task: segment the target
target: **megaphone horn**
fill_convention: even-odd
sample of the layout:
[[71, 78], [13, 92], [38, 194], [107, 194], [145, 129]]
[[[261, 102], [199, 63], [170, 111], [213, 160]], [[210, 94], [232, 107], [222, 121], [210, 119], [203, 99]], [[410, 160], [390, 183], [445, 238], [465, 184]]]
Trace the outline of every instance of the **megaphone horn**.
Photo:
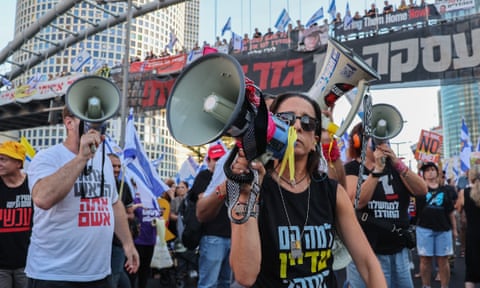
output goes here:
[[66, 105], [72, 114], [76, 117], [88, 123], [95, 128], [100, 126], [107, 120], [114, 116], [117, 112], [120, 106], [121, 95], [117, 86], [111, 81], [103, 77], [91, 75], [82, 77], [74, 81], [69, 87], [65, 95], [65, 99]]
[[[254, 85], [246, 82], [242, 68], [236, 59], [225, 53], [212, 53], [203, 56], [191, 63], [178, 77], [171, 91], [166, 105], [167, 117], [167, 126], [173, 138], [184, 145], [197, 146], [213, 142], [222, 136], [230, 136], [238, 138], [252, 136], [248, 133], [254, 126], [255, 120], [264, 121], [259, 116], [261, 107], [251, 108], [254, 104], [246, 90], [247, 85]], [[257, 151], [256, 139], [241, 140], [248, 160], [254, 159], [266, 152], [271, 154], [262, 156], [281, 158], [286, 147], [288, 134], [288, 125], [270, 115], [264, 107], [265, 120], [275, 132], [267, 136], [267, 151]], [[270, 139], [275, 139], [276, 145], [268, 145]], [[271, 117], [273, 121], [266, 121]], [[282, 129], [277, 129], [274, 126]]]
[[322, 68], [316, 80], [307, 94], [319, 103], [321, 110], [325, 111], [333, 107], [337, 99], [357, 86], [357, 93], [353, 102], [352, 106], [341, 127], [333, 123], [326, 117], [322, 115], [322, 127], [331, 133], [340, 137], [350, 125], [362, 102], [364, 92], [369, 82], [375, 80], [380, 80], [380, 75], [361, 58], [351, 50], [347, 48], [332, 38], [329, 38]]
[[383, 104], [378, 104], [372, 105], [372, 113], [371, 120], [372, 134], [373, 140], [377, 141], [385, 141], [395, 137], [400, 133], [403, 127], [403, 119], [398, 109], [391, 105], [382, 103]]

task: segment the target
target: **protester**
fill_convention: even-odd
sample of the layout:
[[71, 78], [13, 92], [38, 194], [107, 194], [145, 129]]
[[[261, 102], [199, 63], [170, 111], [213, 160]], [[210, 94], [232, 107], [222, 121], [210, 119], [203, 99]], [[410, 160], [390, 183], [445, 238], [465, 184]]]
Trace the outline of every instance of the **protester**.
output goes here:
[[[347, 188], [351, 196], [360, 176], [362, 180], [358, 201], [357, 211], [361, 225], [381, 265], [387, 280], [388, 287], [414, 287], [410, 272], [409, 253], [407, 246], [414, 246], [408, 238], [411, 234], [406, 232], [409, 226], [408, 208], [411, 195], [419, 196], [427, 194], [427, 187], [422, 178], [408, 168], [396, 155], [387, 143], [369, 139], [366, 148], [363, 166], [363, 175], [359, 175], [361, 166], [358, 158], [345, 165], [346, 174], [348, 178]], [[366, 287], [359, 274], [360, 265], [351, 262], [347, 268], [347, 278], [353, 287], [357, 288]], [[362, 134], [352, 132], [351, 138], [357, 136], [362, 139]], [[364, 142], [359, 142], [361, 148]]]
[[436, 164], [432, 162], [426, 162], [421, 167], [423, 177], [428, 187], [428, 194], [416, 197], [417, 219], [416, 233], [417, 243], [417, 253], [420, 258], [420, 272], [423, 287], [429, 287], [431, 283], [432, 273], [432, 258], [435, 256], [437, 263], [440, 277], [441, 287], [448, 287], [450, 278], [450, 269], [448, 257], [453, 254], [453, 246], [452, 239], [456, 238], [457, 234], [456, 225], [456, 219], [454, 211], [454, 202], [451, 197], [452, 193], [456, 194], [452, 187], [441, 183], [439, 170]]
[[207, 159], [208, 169], [203, 170], [198, 173], [192, 186], [189, 193], [198, 197], [197, 206], [197, 218], [202, 223], [201, 236], [199, 247], [199, 271], [198, 288], [213, 287], [225, 288], [230, 287], [232, 276], [229, 260], [231, 240], [231, 236], [230, 225], [225, 204], [225, 194], [213, 193], [209, 196], [203, 197], [203, 193], [206, 189], [212, 178], [215, 169], [222, 169], [222, 167], [216, 167], [216, 163], [226, 152], [222, 144], [214, 144], [209, 147], [207, 155]]
[[[134, 212], [135, 216], [139, 223], [139, 234], [134, 240], [135, 245], [140, 257], [140, 264], [137, 274], [130, 278], [132, 287], [146, 288], [148, 279], [152, 277], [152, 270], [150, 265], [152, 258], [157, 235], [156, 228], [152, 223], [153, 220], [162, 216], [158, 209], [146, 207], [143, 205], [140, 207], [135, 209]], [[144, 203], [141, 201], [148, 201], [148, 199], [141, 199], [142, 193], [137, 189], [145, 189], [138, 186], [136, 182], [132, 179], [132, 183], [135, 197], [134, 198], [134, 203], [139, 204]]]
[[[2, 217], [0, 223], [0, 287], [5, 288], [27, 288], [27, 278], [24, 271], [31, 232], [33, 222], [32, 221], [33, 207], [26, 174], [22, 171], [23, 165], [26, 155], [26, 149], [20, 143], [12, 141], [6, 141], [0, 145], [0, 209]], [[11, 215], [10, 219], [7, 219], [6, 215]]]
[[[344, 189], [318, 170], [320, 159], [321, 112], [318, 104], [309, 97], [299, 93], [288, 93], [277, 96], [270, 110], [291, 126], [292, 131], [296, 131], [297, 137], [294, 148], [294, 163], [295, 171], [288, 165], [282, 174], [276, 159], [264, 166], [260, 163], [255, 161], [249, 164], [241, 148], [231, 167], [233, 173], [240, 175], [252, 170], [259, 172], [258, 187], [256, 183], [253, 187], [259, 188], [259, 198], [250, 215], [240, 215], [248, 217], [244, 223], [232, 223], [232, 248], [230, 260], [236, 279], [243, 285], [261, 287], [290, 287], [296, 285], [302, 285], [306, 287], [337, 287], [332, 265], [335, 256], [331, 255], [335, 230], [341, 235], [353, 258], [359, 264], [361, 274], [370, 287], [387, 287], [380, 266], [371, 249], [355, 218], [354, 211]], [[245, 211], [249, 195], [258, 191], [251, 192], [252, 187], [246, 184], [241, 186], [239, 199], [235, 199], [231, 184], [238, 184], [232, 181], [228, 184], [229, 188], [228, 195], [230, 201], [238, 200], [233, 206]], [[225, 193], [225, 184], [219, 187], [220, 194]], [[290, 171], [294, 173], [294, 183], [289, 179]], [[237, 209], [231, 212], [235, 220]]]
[[28, 168], [29, 185], [34, 205], [34, 224], [27, 258], [26, 273], [29, 279], [28, 288], [60, 287], [108, 287], [107, 277], [111, 272], [111, 253], [113, 232], [120, 239], [127, 259], [125, 266], [129, 273], [134, 273], [138, 269], [139, 259], [129, 230], [124, 206], [118, 198], [112, 167], [109, 158], [104, 155], [104, 136], [92, 129], [85, 133], [80, 120], [70, 113], [67, 107], [63, 109], [63, 121], [66, 128], [66, 139], [61, 143], [40, 152], [34, 157]]
[[474, 288], [476, 284], [480, 283], [480, 269], [479, 271], [480, 263], [480, 230], [478, 229], [480, 221], [480, 164], [474, 164], [469, 171], [469, 178], [471, 185], [459, 192], [459, 197], [457, 201], [457, 211], [461, 212], [464, 211], [466, 216], [466, 226], [465, 249], [465, 288]]
[[[125, 260], [126, 260], [121, 241], [114, 234], [112, 245], [111, 268], [111, 275], [109, 279], [111, 287], [118, 288], [127, 288], [131, 287], [129, 279], [124, 268]], [[133, 211], [136, 207], [134, 206], [132, 194], [126, 182], [119, 179], [122, 166], [120, 159], [116, 154], [108, 154], [110, 160], [112, 164], [113, 171], [116, 181], [116, 185], [119, 196], [126, 209], [127, 217], [128, 221], [132, 221], [134, 217]]]

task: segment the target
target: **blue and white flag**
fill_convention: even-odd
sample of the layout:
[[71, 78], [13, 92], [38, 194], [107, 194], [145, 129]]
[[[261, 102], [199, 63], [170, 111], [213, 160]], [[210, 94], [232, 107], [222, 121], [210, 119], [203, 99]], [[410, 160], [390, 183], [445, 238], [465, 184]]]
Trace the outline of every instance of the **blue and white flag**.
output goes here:
[[10, 88], [14, 86], [13, 85], [11, 81], [6, 78], [2, 76], [0, 76], [2, 85], [8, 87], [6, 88]]
[[461, 143], [460, 148], [460, 168], [462, 172], [467, 172], [470, 168], [470, 158], [472, 150], [472, 145], [470, 139], [468, 128], [465, 122], [465, 118], [462, 118], [461, 132], [460, 139]]
[[344, 29], [346, 29], [350, 28], [352, 23], [353, 23], [353, 19], [351, 15], [351, 12], [349, 7], [349, 3], [347, 1], [346, 6], [346, 10], [344, 18]]
[[166, 46], [167, 49], [168, 47], [168, 50], [173, 51], [173, 48], [178, 39], [177, 38], [175, 34], [174, 35], [173, 31], [170, 31], [169, 38], [169, 42]]
[[275, 24], [275, 26], [279, 31], [283, 32], [288, 24], [291, 20], [291, 19], [286, 9], [284, 8], [278, 18]]
[[[338, 144], [340, 149], [340, 155], [341, 159], [345, 164], [348, 160], [348, 156], [349, 140], [349, 135], [347, 131], [345, 131], [343, 135], [341, 137]], [[344, 120], [342, 120], [341, 127], [343, 124]]]
[[93, 64], [90, 70], [91, 73], [95, 73], [101, 69], [106, 62], [103, 60], [93, 59]]
[[321, 8], [316, 11], [307, 22], [305, 25], [306, 28], [308, 28], [312, 25], [317, 21], [323, 18], [324, 16], [324, 11], [322, 6]]
[[190, 188], [193, 185], [197, 172], [199, 166], [197, 162], [194, 160], [192, 156], [188, 156], [188, 157], [181, 166], [175, 177], [175, 181], [177, 184], [183, 181], [187, 182]]
[[135, 180], [137, 187], [137, 192], [139, 192], [143, 207], [159, 209], [158, 207], [157, 198], [161, 196], [169, 188], [159, 177], [147, 156], [141, 143], [134, 125], [133, 114], [133, 109], [130, 109], [126, 129], [125, 137], [124, 158], [126, 169], [126, 176]]
[[36, 73], [28, 79], [26, 83], [26, 84], [30, 86], [30, 89], [33, 89], [37, 87], [39, 82], [45, 81], [47, 76], [40, 73]]
[[243, 39], [241, 35], [237, 34], [232, 31], [233, 45], [233, 49], [236, 50], [242, 51], [243, 49]]
[[230, 16], [222, 29], [222, 31], [221, 36], [223, 37], [226, 32], [227, 31], [231, 31], [231, 18]]
[[88, 51], [84, 50], [82, 50], [73, 61], [71, 65], [73, 71], [75, 72], [79, 72], [82, 70], [83, 66], [87, 64], [90, 61], [91, 57], [90, 53]]
[[332, 19], [335, 19], [336, 17], [336, 7], [335, 0], [332, 0], [328, 9], [328, 13], [331, 15]]

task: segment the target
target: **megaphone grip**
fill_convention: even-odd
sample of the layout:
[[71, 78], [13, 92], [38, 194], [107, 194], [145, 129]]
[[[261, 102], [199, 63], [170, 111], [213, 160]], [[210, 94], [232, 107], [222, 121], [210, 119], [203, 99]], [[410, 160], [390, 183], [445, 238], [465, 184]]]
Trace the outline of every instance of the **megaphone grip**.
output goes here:
[[223, 168], [226, 176], [229, 180], [242, 184], [250, 183], [252, 182], [254, 178], [254, 174], [250, 171], [249, 173], [240, 175], [238, 174], [233, 173], [231, 166], [239, 150], [238, 146], [235, 145], [233, 149], [226, 160]]

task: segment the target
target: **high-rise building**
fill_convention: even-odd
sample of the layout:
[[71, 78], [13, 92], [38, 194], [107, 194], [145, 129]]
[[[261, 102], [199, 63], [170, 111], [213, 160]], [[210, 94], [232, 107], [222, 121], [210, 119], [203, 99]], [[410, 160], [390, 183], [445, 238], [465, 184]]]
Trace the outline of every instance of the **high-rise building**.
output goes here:
[[[182, 50], [191, 49], [198, 41], [199, 17], [199, 0], [191, 0], [172, 5], [132, 19], [130, 30], [130, 49], [129, 53], [132, 58], [144, 59], [148, 54], [160, 55], [166, 52], [173, 54]], [[72, 62], [81, 53], [86, 51], [92, 58], [84, 67], [87, 72], [99, 63], [105, 63], [112, 66], [122, 63], [125, 53], [126, 23], [123, 23], [86, 38], [73, 46], [68, 47], [29, 70], [16, 79], [16, 84], [25, 83], [30, 76], [41, 75], [45, 78], [58, 76], [72, 71]], [[69, 36], [116, 15], [126, 14], [127, 6], [127, 1], [119, 1], [115, 2], [86, 0], [81, 1], [66, 13], [57, 16], [51, 24], [43, 28], [35, 38], [26, 41], [21, 50], [16, 51], [12, 57], [13, 63], [22, 63], [30, 57], [29, 53], [41, 51], [60, 43]], [[182, 157], [184, 150], [170, 135], [165, 120], [165, 111], [146, 112], [141, 115], [136, 115], [136, 127], [140, 138], [143, 142], [146, 152], [152, 160], [162, 158], [159, 170], [162, 179], [174, 176], [186, 156]], [[62, 0], [17, 0], [15, 24], [15, 34], [19, 35], [49, 11], [53, 9]], [[60, 142], [65, 137], [63, 125], [43, 127], [21, 130], [18, 134], [26, 136], [34, 147], [42, 149]], [[110, 126], [108, 133], [117, 141], [121, 137], [119, 119], [109, 120]], [[171, 51], [166, 51], [172, 32], [178, 40]], [[133, 0], [132, 4], [138, 6], [151, 2], [148, 0]]]
[[442, 123], [443, 129], [443, 143], [444, 157], [447, 158], [453, 157], [459, 155], [461, 146], [460, 135], [462, 118], [464, 118], [469, 130], [470, 138], [474, 146], [476, 146], [478, 137], [480, 136], [480, 91], [479, 82], [460, 85], [442, 85], [440, 90]]

